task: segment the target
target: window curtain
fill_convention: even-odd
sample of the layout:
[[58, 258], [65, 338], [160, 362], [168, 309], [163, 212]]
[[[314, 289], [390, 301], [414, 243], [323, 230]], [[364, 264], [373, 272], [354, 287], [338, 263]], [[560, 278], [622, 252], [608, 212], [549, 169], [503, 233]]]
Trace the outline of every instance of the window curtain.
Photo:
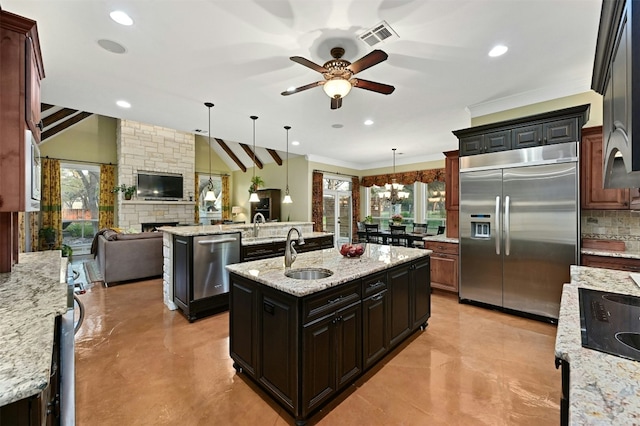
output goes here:
[[434, 169], [414, 171], [391, 174], [387, 174], [367, 176], [362, 177], [360, 184], [365, 187], [378, 186], [383, 186], [391, 183], [393, 178], [395, 178], [397, 183], [405, 185], [410, 185], [416, 182], [431, 183], [435, 181], [444, 182], [445, 180], [445, 168]]
[[200, 220], [199, 211], [199, 200], [200, 196], [199, 177], [198, 173], [196, 171], [195, 175], [194, 184], [194, 192], [195, 196], [194, 199], [195, 203], [194, 208], [194, 224], [198, 224]]
[[[50, 227], [56, 230], [56, 242], [54, 247], [61, 247], [62, 243], [61, 199], [60, 174], [60, 160], [45, 158], [42, 161], [41, 203], [40, 220], [40, 229]], [[49, 248], [43, 241], [40, 246], [42, 250]]]
[[360, 188], [359, 181], [358, 177], [352, 177], [352, 236], [351, 241], [357, 241], [357, 229], [358, 231], [357, 223], [359, 219], [360, 215]]
[[[38, 241], [38, 226], [39, 212], [19, 212], [18, 216], [19, 244], [19, 252], [24, 253], [27, 249], [27, 238], [29, 238], [29, 245], [30, 251], [37, 251], [39, 246]], [[27, 235], [27, 229], [31, 231]]]
[[312, 177], [312, 220], [314, 224], [313, 228], [315, 232], [322, 232], [323, 228], [323, 172], [314, 171]]
[[99, 202], [98, 224], [100, 229], [113, 227], [115, 223], [114, 216], [115, 195], [112, 190], [116, 186], [115, 181], [115, 166], [102, 164], [100, 167]]
[[222, 198], [221, 202], [222, 208], [222, 220], [230, 220], [231, 216], [230, 214], [231, 210], [230, 203], [229, 177], [229, 176], [224, 175], [222, 178], [222, 195], [221, 193]]

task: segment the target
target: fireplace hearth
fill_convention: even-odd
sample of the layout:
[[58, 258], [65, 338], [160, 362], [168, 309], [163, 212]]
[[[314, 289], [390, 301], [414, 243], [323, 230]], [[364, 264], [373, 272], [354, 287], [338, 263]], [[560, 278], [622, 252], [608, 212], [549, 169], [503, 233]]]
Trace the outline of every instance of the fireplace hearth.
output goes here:
[[167, 226], [177, 226], [179, 222], [149, 222], [147, 223], [141, 223], [141, 228], [142, 232], [156, 232], [158, 227]]

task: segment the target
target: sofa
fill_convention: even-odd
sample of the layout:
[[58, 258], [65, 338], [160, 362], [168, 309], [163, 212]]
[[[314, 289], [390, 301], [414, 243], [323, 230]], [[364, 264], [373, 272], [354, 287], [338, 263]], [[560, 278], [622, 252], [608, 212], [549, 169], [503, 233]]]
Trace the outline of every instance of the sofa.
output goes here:
[[163, 232], [145, 232], [129, 234], [121, 233], [111, 230], [101, 230], [96, 237], [96, 257], [105, 285], [109, 285], [119, 282], [155, 277], [163, 275]]

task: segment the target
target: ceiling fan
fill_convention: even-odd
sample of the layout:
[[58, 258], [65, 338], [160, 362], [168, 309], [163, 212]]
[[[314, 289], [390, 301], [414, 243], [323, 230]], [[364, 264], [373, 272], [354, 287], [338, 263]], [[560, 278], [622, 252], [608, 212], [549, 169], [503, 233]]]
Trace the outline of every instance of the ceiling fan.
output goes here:
[[322, 74], [325, 80], [322, 80], [282, 92], [283, 97], [319, 86], [323, 86], [324, 91], [331, 99], [331, 109], [337, 109], [341, 107], [343, 98], [349, 93], [352, 87], [355, 87], [387, 95], [393, 93], [395, 87], [393, 86], [353, 77], [356, 74], [372, 66], [384, 61], [388, 58], [387, 54], [381, 50], [375, 50], [364, 56], [353, 63], [343, 59], [344, 49], [340, 47], [333, 47], [330, 52], [333, 58], [321, 66], [305, 58], [298, 56], [289, 57], [291, 60], [307, 67]]

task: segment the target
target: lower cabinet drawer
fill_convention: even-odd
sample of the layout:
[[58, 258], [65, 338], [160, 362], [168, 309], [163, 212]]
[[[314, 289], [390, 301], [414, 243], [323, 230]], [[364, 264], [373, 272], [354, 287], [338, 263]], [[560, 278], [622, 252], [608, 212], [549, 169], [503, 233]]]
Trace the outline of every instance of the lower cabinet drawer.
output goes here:
[[433, 251], [437, 253], [450, 254], [454, 255], [458, 255], [458, 251], [459, 245], [455, 243], [440, 242], [430, 241], [425, 241], [425, 248]]
[[581, 262], [582, 266], [611, 269], [635, 272], [640, 272], [640, 259], [635, 259], [615, 257], [591, 255], [587, 255], [583, 254], [581, 257]]
[[303, 315], [302, 322], [307, 323], [335, 311], [335, 310], [350, 304], [361, 299], [361, 279], [356, 281], [325, 290], [307, 298], [303, 302]]

